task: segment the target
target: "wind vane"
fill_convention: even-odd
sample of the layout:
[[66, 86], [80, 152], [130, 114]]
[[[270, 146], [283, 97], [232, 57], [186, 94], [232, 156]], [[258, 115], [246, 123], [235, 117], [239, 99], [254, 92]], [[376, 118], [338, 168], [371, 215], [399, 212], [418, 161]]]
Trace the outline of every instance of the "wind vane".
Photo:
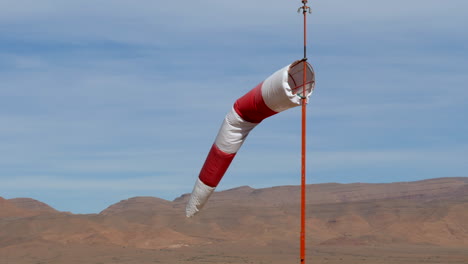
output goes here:
[[304, 18], [304, 54], [303, 58], [292, 63], [275, 72], [243, 96], [236, 100], [224, 119], [197, 179], [186, 207], [186, 217], [192, 217], [202, 209], [221, 180], [249, 133], [264, 119], [293, 107], [302, 106], [301, 157], [301, 221], [300, 244], [300, 258], [301, 264], [305, 264], [305, 228], [306, 186], [306, 105], [315, 87], [315, 74], [312, 67], [307, 61], [307, 35], [306, 18], [311, 9], [307, 5], [307, 0], [303, 0], [298, 12], [302, 11]]

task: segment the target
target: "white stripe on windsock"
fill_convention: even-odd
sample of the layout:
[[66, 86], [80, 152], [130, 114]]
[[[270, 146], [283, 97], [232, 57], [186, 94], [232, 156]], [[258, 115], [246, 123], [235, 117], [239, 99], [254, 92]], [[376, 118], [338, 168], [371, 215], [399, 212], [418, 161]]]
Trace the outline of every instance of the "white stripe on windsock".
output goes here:
[[[265, 103], [270, 109], [276, 112], [281, 112], [300, 105], [301, 103], [301, 97], [294, 93], [293, 88], [300, 86], [297, 84], [302, 84], [303, 72], [303, 64], [295, 62], [279, 70], [267, 78], [264, 82], [262, 88], [262, 96]], [[308, 99], [312, 93], [314, 84], [306, 86], [307, 92], [306, 98]], [[312, 81], [316, 81], [313, 72], [309, 70], [307, 73], [307, 80]]]
[[257, 124], [248, 122], [242, 119], [236, 112], [233, 107], [231, 110], [226, 116], [216, 138], [215, 143], [218, 148], [224, 152], [229, 153], [235, 153], [239, 150], [248, 134]]
[[197, 213], [205, 204], [215, 189], [215, 187], [210, 187], [205, 184], [199, 179], [197, 179], [196, 183], [193, 189], [192, 193], [188, 202], [186, 206], [186, 215], [187, 217], [191, 217]]

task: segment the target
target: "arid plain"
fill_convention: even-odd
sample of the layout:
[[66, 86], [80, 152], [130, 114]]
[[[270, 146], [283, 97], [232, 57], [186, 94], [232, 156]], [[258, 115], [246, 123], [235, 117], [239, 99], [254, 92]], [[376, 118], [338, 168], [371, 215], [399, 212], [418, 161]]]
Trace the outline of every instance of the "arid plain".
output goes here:
[[[172, 202], [154, 197], [136, 197], [116, 203], [98, 214], [79, 215], [57, 211], [44, 203], [29, 198], [7, 199], [0, 198], [0, 264], [51, 264], [164, 263], [299, 263], [299, 186], [283, 186], [261, 189], [254, 189], [246, 186], [215, 193], [201, 213], [189, 219], [184, 216], [184, 208], [189, 195], [183, 195]], [[307, 185], [307, 263], [386, 264], [451, 263], [468, 264], [468, 178], [441, 178], [414, 182], [375, 184], [358, 183], [350, 184], [333, 183]]]

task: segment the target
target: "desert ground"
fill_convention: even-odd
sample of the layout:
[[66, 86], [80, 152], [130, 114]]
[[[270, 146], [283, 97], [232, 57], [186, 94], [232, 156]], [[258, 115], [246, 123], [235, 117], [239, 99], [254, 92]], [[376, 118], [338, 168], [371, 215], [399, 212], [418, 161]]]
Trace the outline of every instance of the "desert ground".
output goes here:
[[[185, 218], [184, 208], [189, 196], [184, 194], [173, 201], [169, 201], [154, 197], [133, 197], [110, 206], [98, 214], [75, 214], [60, 212], [41, 202], [30, 198], [0, 199], [0, 264], [59, 264], [88, 263], [92, 264], [127, 263], [299, 263], [299, 186], [282, 186], [260, 189], [244, 186], [215, 193], [201, 213], [192, 218]], [[351, 184], [328, 183], [307, 185], [307, 254], [306, 263], [387, 264], [445, 263], [468, 264], [468, 178], [441, 178], [422, 181], [378, 184], [355, 183]]]

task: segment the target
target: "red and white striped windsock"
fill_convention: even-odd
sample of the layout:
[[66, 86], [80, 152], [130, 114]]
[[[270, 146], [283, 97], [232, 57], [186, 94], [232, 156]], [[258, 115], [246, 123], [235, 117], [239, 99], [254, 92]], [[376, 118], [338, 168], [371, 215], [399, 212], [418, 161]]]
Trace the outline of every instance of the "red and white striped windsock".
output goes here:
[[231, 110], [226, 116], [202, 168], [199, 175], [186, 208], [186, 216], [190, 217], [197, 213], [204, 205], [217, 186], [238, 151], [251, 130], [264, 119], [278, 113], [301, 104], [301, 98], [304, 96], [308, 99], [314, 88], [315, 84], [315, 76], [312, 67], [307, 62], [306, 73], [306, 94], [303, 95], [303, 71], [304, 67], [302, 61], [297, 61], [276, 72], [254, 88], [235, 102]]

